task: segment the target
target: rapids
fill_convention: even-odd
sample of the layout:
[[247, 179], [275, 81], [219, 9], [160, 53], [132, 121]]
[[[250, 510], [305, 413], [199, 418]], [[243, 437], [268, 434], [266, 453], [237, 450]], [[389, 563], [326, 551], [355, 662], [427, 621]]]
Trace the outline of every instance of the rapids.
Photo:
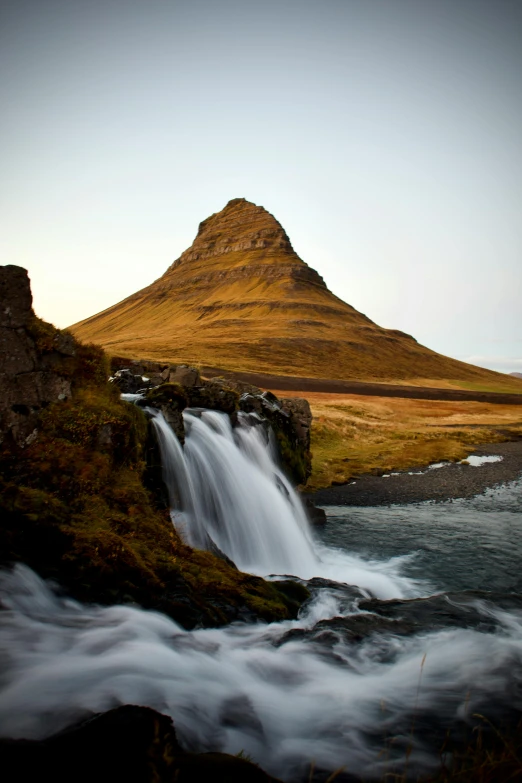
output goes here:
[[[0, 574], [0, 661], [0, 736], [42, 738], [94, 713], [127, 703], [146, 705], [172, 716], [182, 745], [189, 750], [219, 750], [235, 754], [243, 751], [269, 772], [288, 781], [309, 781], [310, 766], [331, 772], [339, 767], [368, 779], [380, 779], [383, 774], [407, 772], [411, 778], [438, 766], [438, 753], [449, 727], [457, 733], [481, 712], [493, 721], [522, 708], [522, 600], [511, 595], [499, 601], [487, 593], [461, 593], [423, 601], [434, 589], [412, 568], [421, 536], [417, 533], [414, 548], [400, 533], [400, 510], [394, 510], [390, 527], [385, 526], [386, 509], [379, 509], [371, 548], [367, 536], [356, 554], [347, 550], [343, 533], [350, 512], [331, 509], [328, 514], [338, 533], [320, 543], [309, 528], [301, 502], [277, 466], [270, 434], [261, 420], [243, 415], [234, 429], [225, 415], [209, 411], [188, 411], [185, 416], [187, 439], [183, 450], [162, 416], [152, 414], [163, 457], [164, 476], [171, 499], [173, 523], [193, 546], [217, 546], [244, 570], [260, 574], [290, 574], [311, 582], [312, 597], [296, 620], [270, 624], [234, 624], [224, 628], [186, 631], [164, 615], [130, 606], [85, 606], [64, 596], [22, 564]], [[431, 618], [410, 628], [404, 618], [421, 612], [431, 600]], [[385, 618], [394, 597], [398, 622]], [[357, 540], [357, 525], [352, 523], [345, 536]], [[455, 549], [449, 530], [447, 550]], [[441, 562], [448, 555], [440, 545]]]
[[330, 771], [342, 767], [365, 778], [379, 778], [385, 771], [400, 770], [409, 744], [413, 748], [407, 764], [412, 775], [435, 766], [446, 728], [470, 721], [473, 714], [500, 707], [507, 699], [512, 707], [521, 709], [522, 615], [482, 606], [483, 617], [497, 620], [495, 630], [487, 633], [472, 629], [453, 628], [407, 636], [380, 633], [361, 643], [284, 638], [289, 631], [311, 627], [322, 618], [358, 611], [356, 605], [342, 607], [332, 591], [320, 591], [299, 620], [275, 624], [233, 625], [226, 628], [185, 631], [165, 616], [126, 606], [103, 607], [85, 606], [57, 596], [26, 566], [19, 566], [0, 578], [0, 596], [5, 609], [0, 614], [0, 634], [3, 671], [0, 698], [0, 735], [39, 739], [93, 713], [126, 703], [148, 705], [173, 717], [180, 741], [189, 750], [219, 750], [231, 753], [246, 752], [267, 771], [286, 780], [307, 780], [311, 764]]

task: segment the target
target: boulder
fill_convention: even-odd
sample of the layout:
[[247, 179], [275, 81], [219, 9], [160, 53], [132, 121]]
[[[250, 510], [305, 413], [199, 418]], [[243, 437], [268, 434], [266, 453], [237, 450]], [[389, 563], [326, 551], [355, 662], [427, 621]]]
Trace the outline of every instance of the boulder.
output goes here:
[[27, 271], [18, 266], [0, 266], [0, 444], [7, 438], [19, 446], [28, 445], [36, 436], [36, 422], [40, 411], [51, 403], [70, 398], [74, 362], [75, 342], [71, 335], [57, 330], [37, 319], [32, 310], [32, 298]]
[[129, 783], [191, 783], [196, 780], [226, 783], [269, 783], [274, 780], [254, 764], [244, 759], [220, 753], [187, 753], [180, 747], [171, 718], [147, 707], [124, 705], [93, 717], [42, 741], [0, 739], [0, 769], [13, 771], [13, 779], [21, 783], [43, 779], [52, 780], [56, 783], [93, 783], [115, 783], [120, 780]]
[[211, 380], [202, 385], [194, 386], [189, 388], [185, 387], [189, 403], [189, 407], [210, 409], [224, 412], [234, 417], [238, 408], [239, 398], [239, 394], [222, 382]]
[[197, 368], [186, 365], [171, 365], [160, 374], [164, 381], [171, 383], [177, 383], [186, 387], [190, 387], [199, 386], [201, 383], [201, 379], [199, 371]]
[[185, 434], [184, 425], [182, 413], [189, 403], [188, 390], [176, 383], [165, 383], [148, 391], [141, 403], [143, 406], [156, 408], [162, 412], [164, 417], [171, 427], [181, 444], [184, 444]]
[[124, 368], [117, 371], [109, 380], [116, 385], [117, 385], [121, 393], [130, 394], [136, 393], [148, 387], [149, 381], [144, 379], [142, 375], [133, 373], [130, 368]]

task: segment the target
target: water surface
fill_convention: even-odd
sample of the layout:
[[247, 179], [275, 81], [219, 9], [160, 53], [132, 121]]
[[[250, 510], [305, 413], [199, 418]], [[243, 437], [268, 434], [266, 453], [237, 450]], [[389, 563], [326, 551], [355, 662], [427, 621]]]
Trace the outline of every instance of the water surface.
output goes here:
[[488, 590], [498, 592], [522, 592], [522, 479], [487, 491], [482, 495], [469, 499], [374, 507], [324, 506], [328, 519], [327, 524], [317, 534], [321, 541], [328, 546], [346, 550], [363, 558], [386, 559], [413, 553], [413, 557], [404, 562], [403, 573], [408, 576], [428, 581], [435, 591]]

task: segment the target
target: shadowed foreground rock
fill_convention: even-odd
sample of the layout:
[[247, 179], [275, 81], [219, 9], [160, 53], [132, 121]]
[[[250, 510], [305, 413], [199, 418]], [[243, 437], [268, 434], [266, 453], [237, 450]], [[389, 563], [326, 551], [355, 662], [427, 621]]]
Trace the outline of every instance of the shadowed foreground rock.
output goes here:
[[51, 780], [55, 783], [108, 783], [193, 783], [197, 781], [217, 783], [276, 783], [276, 779], [269, 776], [257, 766], [244, 759], [220, 753], [186, 754], [178, 743], [172, 719], [149, 708], [127, 705], [94, 717], [43, 741], [11, 740], [0, 740], [0, 774], [3, 780], [32, 783], [38, 780]]

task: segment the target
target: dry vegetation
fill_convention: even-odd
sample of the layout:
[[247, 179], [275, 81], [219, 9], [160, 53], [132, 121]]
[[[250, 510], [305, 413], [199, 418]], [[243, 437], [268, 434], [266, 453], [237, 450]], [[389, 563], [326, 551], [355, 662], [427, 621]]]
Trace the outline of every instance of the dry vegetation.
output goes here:
[[240, 199], [231, 202], [220, 212], [204, 221], [192, 246], [154, 283], [110, 308], [71, 327], [72, 332], [82, 341], [95, 342], [112, 354], [164, 362], [209, 365], [231, 370], [324, 378], [411, 383], [430, 386], [471, 384], [475, 389], [522, 392], [521, 380], [463, 363], [431, 351], [400, 331], [382, 328], [329, 291], [318, 274], [299, 258], [280, 224], [263, 208]]
[[352, 477], [367, 473], [378, 474], [427, 464], [441, 460], [459, 460], [465, 458], [477, 444], [509, 440], [522, 433], [522, 408], [517, 405], [504, 405], [476, 402], [457, 402], [318, 393], [280, 392], [274, 392], [281, 396], [306, 396], [310, 403], [314, 418], [312, 429], [313, 471], [306, 488], [312, 490], [349, 481]]

